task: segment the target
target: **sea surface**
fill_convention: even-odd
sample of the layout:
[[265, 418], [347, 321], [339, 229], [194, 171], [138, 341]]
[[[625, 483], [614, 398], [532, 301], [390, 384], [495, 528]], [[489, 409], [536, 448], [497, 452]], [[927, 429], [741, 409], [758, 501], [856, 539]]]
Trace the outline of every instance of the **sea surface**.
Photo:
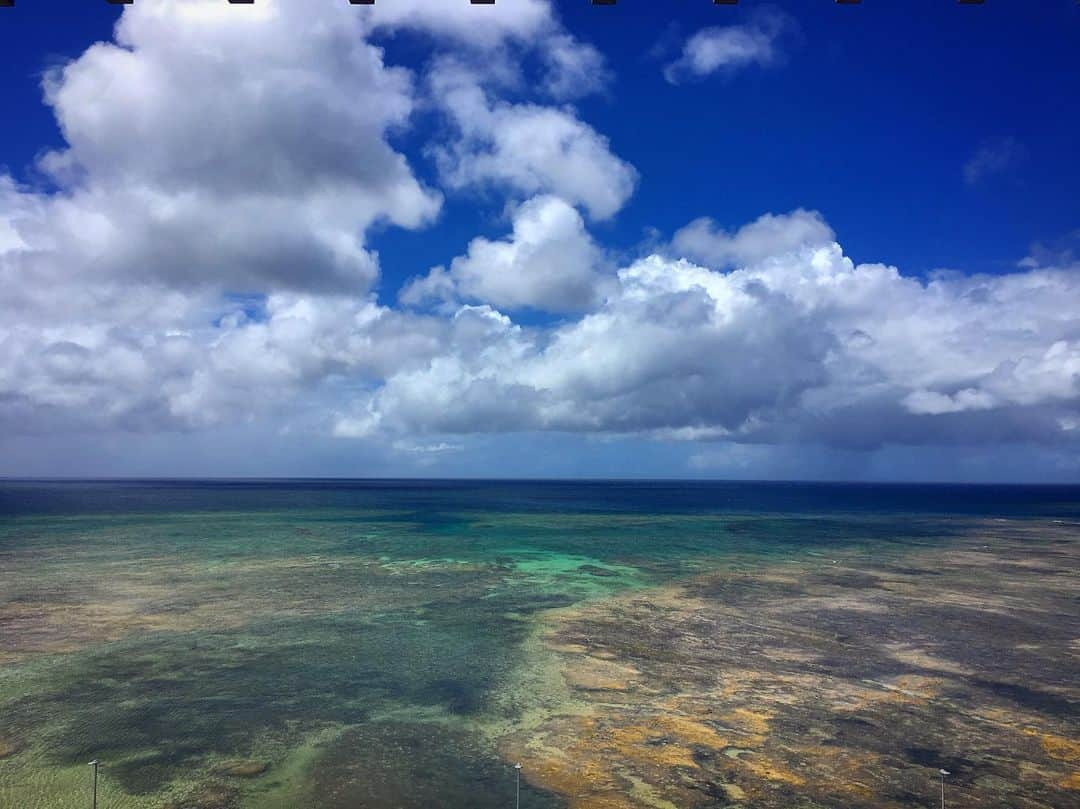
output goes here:
[[[280, 480], [0, 481], [0, 808], [39, 809], [89, 806], [90, 760], [99, 760], [98, 806], [209, 809], [317, 807], [508, 807], [516, 800], [515, 760], [522, 756], [521, 807], [586, 806], [529, 769], [528, 745], [508, 746], [577, 698], [560, 675], [560, 658], [543, 643], [550, 616], [652, 591], [719, 571], [752, 574], [773, 565], [841, 559], [851, 565], [940, 551], [992, 524], [1076, 526], [1080, 521], [1080, 487], [584, 481]], [[639, 790], [631, 805], [664, 805]]]

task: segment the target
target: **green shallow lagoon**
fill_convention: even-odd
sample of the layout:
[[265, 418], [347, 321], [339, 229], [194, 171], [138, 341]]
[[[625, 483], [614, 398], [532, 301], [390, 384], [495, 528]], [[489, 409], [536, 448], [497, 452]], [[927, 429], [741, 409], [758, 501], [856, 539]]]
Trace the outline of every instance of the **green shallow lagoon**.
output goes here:
[[[543, 616], [720, 570], [755, 570], [774, 561], [817, 558], [839, 550], [876, 559], [949, 544], [984, 516], [978, 497], [953, 514], [941, 491], [913, 494], [819, 491], [700, 489], [554, 484], [401, 484], [397, 487], [330, 483], [296, 485], [0, 483], [0, 808], [23, 809], [87, 807], [90, 758], [101, 760], [99, 807], [492, 807], [513, 805], [515, 771], [500, 753], [500, 741], [542, 720], [541, 712], [568, 699], [564, 682], [548, 674], [555, 659], [536, 639]], [[1055, 490], [1007, 502], [1011, 518], [1071, 517], [1074, 499]], [[566, 806], [566, 797], [531, 785], [522, 783], [523, 807]]]

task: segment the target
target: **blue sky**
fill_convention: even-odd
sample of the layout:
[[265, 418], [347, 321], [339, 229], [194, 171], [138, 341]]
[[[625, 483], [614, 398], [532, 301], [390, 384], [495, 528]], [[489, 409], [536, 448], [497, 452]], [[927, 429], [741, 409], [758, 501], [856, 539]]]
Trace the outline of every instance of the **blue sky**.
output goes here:
[[[1068, 0], [964, 6], [940, 0], [839, 7], [826, 1], [770, 5], [790, 11], [799, 23], [783, 65], [672, 87], [657, 67], [664, 61], [649, 52], [703, 27], [742, 22], [764, 3], [745, 2], [734, 7], [682, 1], [671, 5], [625, 0], [613, 8], [566, 1], [558, 8], [569, 29], [604, 52], [615, 75], [610, 92], [583, 102], [582, 116], [610, 138], [616, 151], [640, 169], [643, 178], [635, 198], [602, 235], [624, 249], [634, 249], [652, 227], [669, 233], [700, 214], [734, 227], [766, 211], [808, 207], [823, 211], [855, 260], [886, 260], [913, 274], [944, 268], [989, 272], [1009, 271], [1035, 241], [1060, 242], [1078, 227], [1080, 80], [1080, 11]], [[108, 39], [121, 10], [105, 4], [58, 0], [47, 5], [26, 1], [3, 16], [5, 108], [12, 111], [0, 145], [3, 163], [16, 175], [26, 176], [39, 150], [62, 143], [52, 113], [41, 103], [40, 76], [46, 66], [78, 56], [91, 41]], [[419, 243], [400, 230], [375, 240], [386, 252], [387, 287], [416, 273], [411, 251], [421, 248], [422, 263], [438, 264], [481, 229], [496, 233], [499, 209], [478, 211], [473, 196], [449, 205], [436, 231]], [[963, 167], [985, 143], [1014, 138], [1022, 148], [1014, 163], [971, 186], [964, 181]], [[425, 57], [405, 50], [405, 63]]]
[[[678, 87], [667, 84], [649, 52], [662, 41], [706, 27], [745, 20], [759, 3], [718, 7], [706, 2], [655, 3], [624, 1], [613, 8], [577, 3], [559, 4], [568, 26], [607, 55], [616, 75], [611, 94], [586, 100], [581, 116], [610, 137], [615, 150], [641, 170], [639, 190], [604, 237], [630, 250], [653, 227], [669, 234], [696, 216], [707, 215], [732, 228], [766, 211], [808, 207], [822, 211], [856, 261], [890, 261], [911, 274], [945, 268], [995, 273], [1012, 269], [1034, 241], [1056, 242], [1077, 228], [1080, 161], [1074, 158], [1080, 126], [1079, 10], [1070, 2], [989, 3], [978, 9], [936, 0], [840, 7], [827, 1], [779, 5], [794, 14], [800, 30], [781, 67], [747, 70]], [[1014, 137], [1024, 148], [1016, 163], [972, 186], [964, 182], [963, 168], [983, 144]], [[457, 218], [447, 218], [448, 239], [453, 239]], [[444, 260], [433, 252], [431, 264]]]
[[[671, 5], [625, 0], [613, 8], [566, 1], [558, 8], [569, 29], [604, 52], [615, 75], [609, 93], [582, 102], [582, 116], [610, 138], [616, 151], [640, 169], [643, 178], [635, 198], [602, 235], [624, 249], [633, 249], [652, 227], [669, 233], [703, 213], [733, 227], [766, 211], [808, 207], [823, 211], [855, 260], [886, 260], [913, 274], [944, 268], [989, 272], [1009, 271], [1035, 241], [1060, 242], [1078, 227], [1080, 76], [1080, 11], [1067, 0], [963, 6], [940, 0], [839, 7], [826, 1], [770, 5], [790, 11], [799, 24], [782, 65], [673, 87], [664, 80], [653, 50], [703, 27], [742, 22], [764, 3], [745, 2], [734, 7], [682, 1]], [[120, 9], [105, 4], [58, 0], [47, 5], [25, 1], [3, 17], [5, 107], [18, 125], [5, 127], [0, 154], [9, 170], [24, 177], [41, 148], [62, 143], [52, 113], [41, 103], [40, 74], [47, 65], [78, 56], [92, 40], [108, 39]], [[419, 245], [424, 262], [437, 265], [479, 230], [499, 232], [491, 211], [477, 211], [471, 196], [449, 206], [435, 231]], [[1013, 138], [1023, 148], [1013, 164], [971, 186], [964, 181], [963, 167], [985, 143]], [[387, 286], [417, 272], [403, 248], [412, 235], [396, 231], [375, 241], [386, 250]]]
[[[137, 2], [126, 47], [136, 60], [96, 61], [86, 48], [111, 38], [121, 10], [105, 3], [24, 1], [0, 12], [7, 126], [0, 135], [0, 175], [10, 183], [1, 211], [19, 237], [0, 258], [12, 298], [0, 390], [11, 474], [85, 473], [102, 474], [461, 474], [705, 476], [1077, 480], [1080, 325], [1077, 274], [1080, 8], [1066, 0], [964, 6], [944, 0], [838, 6], [832, 3], [620, 2], [616, 7], [523, 0], [452, 13], [421, 0], [380, 0], [375, 9], [291, 10], [291, 30], [251, 31], [252, 37], [283, 37], [276, 51], [199, 52], [203, 42], [245, 35], [237, 7], [193, 24], [167, 3]], [[523, 140], [500, 152], [499, 138], [515, 126], [563, 129], [581, 149], [573, 163], [545, 155], [518, 166]], [[255, 146], [185, 147], [223, 109], [253, 144], [270, 144], [265, 168]], [[324, 200], [322, 186], [287, 193], [260, 183], [294, 172], [355, 178]], [[295, 83], [263, 106], [240, 83], [286, 70]], [[321, 133], [303, 148], [283, 135], [307, 115], [318, 128], [322, 108], [342, 138]], [[383, 57], [375, 74], [344, 60], [350, 38]], [[252, 231], [238, 247], [209, 226], [217, 202], [224, 218]], [[288, 226], [259, 231], [268, 196], [294, 211]], [[103, 217], [90, 241], [72, 225], [68, 203]], [[163, 344], [182, 339], [174, 376], [159, 377]], [[305, 320], [307, 355], [273, 327]], [[133, 198], [162, 207], [145, 221], [123, 221]], [[641, 335], [645, 345], [673, 339], [670, 355], [654, 357], [630, 344]], [[163, 314], [131, 315], [143, 298], [173, 301]], [[687, 61], [695, 40], [719, 61], [701, 68]], [[21, 362], [38, 352], [48, 373], [28, 380]], [[205, 69], [214, 89], [185, 84], [183, 72]], [[42, 76], [67, 64], [53, 79], [56, 96], [43, 104]], [[768, 304], [728, 309], [734, 292]], [[50, 359], [62, 356], [95, 369], [83, 375]], [[221, 166], [254, 165], [225, 183]], [[45, 303], [49, 288], [82, 305]], [[681, 319], [690, 306], [710, 312], [687, 326]], [[326, 217], [339, 230], [309, 237]], [[441, 415], [420, 412], [422, 401], [438, 401]], [[188, 221], [179, 209], [203, 193]], [[822, 292], [804, 295], [808, 271]], [[559, 76], [572, 88], [545, 92]], [[553, 69], [560, 53], [576, 67]], [[344, 32], [324, 42], [326, 25]], [[656, 317], [667, 330], [647, 335]]]

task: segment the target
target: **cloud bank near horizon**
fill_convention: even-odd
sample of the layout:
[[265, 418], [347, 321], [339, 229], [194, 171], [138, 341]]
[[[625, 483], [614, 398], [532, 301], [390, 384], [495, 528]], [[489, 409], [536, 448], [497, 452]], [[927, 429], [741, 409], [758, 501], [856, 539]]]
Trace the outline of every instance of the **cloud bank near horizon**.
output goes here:
[[[620, 260], [590, 233], [591, 224], [616, 217], [640, 181], [636, 170], [566, 102], [607, 82], [602, 55], [566, 32], [543, 0], [500, 1], [489, 26], [469, 25], [471, 9], [425, 0], [399, 0], [367, 16], [335, 3], [264, 2], [240, 10], [209, 0], [127, 6], [111, 43], [97, 43], [45, 80], [44, 91], [67, 145], [39, 161], [53, 187], [37, 189], [0, 176], [0, 430], [7, 438], [104, 433], [207, 433], [238, 426], [373, 446], [409, 459], [467, 452], [469, 436], [578, 435], [593, 441], [625, 437], [693, 446], [690, 469], [704, 469], [732, 447], [870, 452], [892, 447], [1036, 448], [1039, 453], [1073, 453], [1080, 433], [1080, 264], [1032, 261], [1009, 275], [979, 276], [948, 272], [917, 280], [884, 263], [853, 263], [824, 217], [813, 209], [771, 212], [730, 232], [703, 215], [633, 260]], [[510, 219], [502, 238], [475, 237], [440, 267], [420, 267], [395, 302], [378, 297], [379, 257], [368, 245], [372, 229], [397, 226], [422, 235], [452, 196], [469, 190], [497, 196]], [[388, 63], [378, 39], [389, 31], [416, 36], [432, 55], [421, 72]], [[396, 143], [413, 131], [418, 109], [433, 112], [440, 124], [419, 151], [431, 159], [430, 173]]]

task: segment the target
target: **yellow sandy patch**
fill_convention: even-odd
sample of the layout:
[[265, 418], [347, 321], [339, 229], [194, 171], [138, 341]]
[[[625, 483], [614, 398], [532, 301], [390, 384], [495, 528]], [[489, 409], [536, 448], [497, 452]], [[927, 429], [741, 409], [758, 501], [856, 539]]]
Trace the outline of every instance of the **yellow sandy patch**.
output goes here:
[[1067, 762], [1080, 764], [1080, 741], [1073, 739], [1052, 734], [1044, 733], [1029, 728], [1024, 730], [1027, 735], [1038, 736], [1043, 749], [1053, 758]]
[[740, 707], [722, 715], [722, 719], [729, 721], [738, 728], [762, 738], [767, 734], [770, 722], [773, 717], [772, 712], [749, 709], [751, 708]]
[[664, 741], [665, 735], [662, 729], [651, 723], [646, 725], [631, 725], [614, 728], [611, 732], [611, 743], [615, 750], [625, 758], [643, 763], [666, 767], [682, 767], [693, 768], [697, 767], [690, 750], [674, 741]]
[[626, 691], [632, 686], [633, 680], [640, 672], [632, 667], [590, 656], [572, 657], [562, 672], [568, 684], [572, 687], [587, 690], [599, 690]]
[[735, 784], [726, 783], [721, 786], [729, 799], [733, 801], [741, 801], [746, 797], [746, 793], [742, 788]]
[[591, 795], [570, 801], [572, 809], [638, 809], [638, 804], [622, 792], [615, 791], [601, 794]]
[[756, 776], [770, 781], [784, 783], [794, 786], [802, 786], [806, 780], [780, 763], [752, 752], [744, 756], [740, 756], [737, 760], [739, 766]]

